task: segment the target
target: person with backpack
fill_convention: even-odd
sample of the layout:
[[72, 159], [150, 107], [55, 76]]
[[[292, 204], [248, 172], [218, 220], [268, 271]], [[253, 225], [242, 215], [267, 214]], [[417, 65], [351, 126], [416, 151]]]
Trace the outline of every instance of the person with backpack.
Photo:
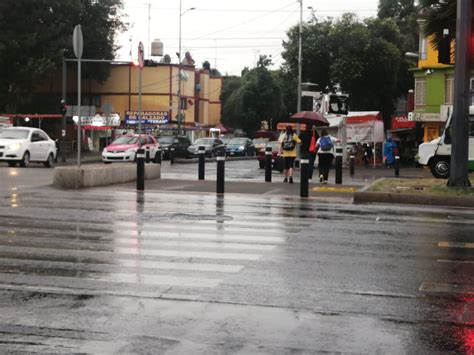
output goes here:
[[300, 138], [294, 133], [291, 126], [287, 126], [284, 134], [280, 138], [282, 153], [284, 160], [284, 176], [285, 174], [284, 182], [288, 182], [293, 184], [293, 174], [294, 162], [297, 155], [296, 148], [296, 144], [301, 142]]
[[308, 177], [311, 181], [313, 174], [314, 168], [314, 164], [318, 148], [317, 143], [319, 136], [316, 130], [316, 126], [312, 124], [310, 129], [303, 132], [300, 136], [301, 141], [300, 152], [301, 157], [309, 160], [309, 164]]
[[337, 141], [336, 138], [329, 135], [326, 129], [321, 130], [321, 137], [317, 140], [317, 144], [319, 149], [317, 154], [319, 162], [318, 164], [320, 177], [320, 182], [327, 184], [329, 172], [331, 166], [335, 155], [335, 149], [334, 147]]

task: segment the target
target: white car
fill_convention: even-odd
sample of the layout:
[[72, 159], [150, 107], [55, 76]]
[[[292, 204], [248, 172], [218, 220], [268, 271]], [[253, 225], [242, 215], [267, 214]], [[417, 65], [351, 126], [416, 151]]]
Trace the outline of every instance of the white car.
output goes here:
[[9, 167], [14, 167], [18, 163], [23, 167], [27, 166], [32, 162], [37, 162], [42, 163], [47, 167], [52, 167], [56, 158], [57, 150], [55, 142], [41, 129], [28, 127], [10, 127], [3, 129], [0, 133], [0, 161], [8, 162]]

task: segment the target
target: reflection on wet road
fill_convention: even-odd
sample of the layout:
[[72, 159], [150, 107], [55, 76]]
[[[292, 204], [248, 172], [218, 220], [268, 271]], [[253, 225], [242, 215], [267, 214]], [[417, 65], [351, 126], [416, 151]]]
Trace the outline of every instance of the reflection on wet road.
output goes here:
[[474, 211], [381, 205], [324, 204], [288, 198], [252, 196], [149, 192], [139, 196], [135, 192], [98, 189], [78, 192], [38, 189], [25, 192], [12, 192], [0, 199], [0, 348], [9, 351], [127, 353], [192, 353], [228, 352], [252, 353], [311, 352], [404, 353], [461, 352], [474, 350]]

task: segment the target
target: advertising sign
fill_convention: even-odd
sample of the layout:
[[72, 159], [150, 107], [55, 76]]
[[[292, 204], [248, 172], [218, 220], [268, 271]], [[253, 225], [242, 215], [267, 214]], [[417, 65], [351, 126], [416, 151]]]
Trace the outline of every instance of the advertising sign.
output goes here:
[[[142, 124], [147, 125], [153, 125], [166, 124], [170, 122], [169, 111], [143, 111], [141, 119]], [[139, 115], [139, 111], [126, 111], [125, 116], [125, 124], [130, 125], [134, 125], [138, 124]]]

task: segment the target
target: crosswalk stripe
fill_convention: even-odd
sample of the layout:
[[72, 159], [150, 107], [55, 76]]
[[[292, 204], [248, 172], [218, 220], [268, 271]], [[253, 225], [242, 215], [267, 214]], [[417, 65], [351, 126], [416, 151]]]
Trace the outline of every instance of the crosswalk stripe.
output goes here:
[[419, 290], [425, 292], [448, 293], [467, 293], [474, 294], [474, 285], [460, 284], [441, 283], [431, 282], [423, 282], [420, 286]]
[[193, 251], [171, 250], [153, 250], [133, 248], [122, 248], [118, 247], [113, 250], [118, 253], [129, 254], [143, 255], [158, 256], [179, 257], [184, 258], [202, 258], [206, 259], [229, 260], [245, 260], [254, 261], [259, 259], [262, 256], [257, 254], [233, 253], [225, 253], [207, 252]]
[[132, 290], [134, 286], [155, 287], [163, 288], [156, 291], [161, 292], [165, 291], [167, 287], [213, 288], [223, 281], [222, 279], [202, 278], [159, 275], [147, 275], [139, 274], [139, 275], [120, 273], [113, 274], [95, 275], [89, 274], [85, 277], [58, 276], [56, 275], [34, 275], [30, 274], [26, 275], [14, 273], [12, 274], [0, 273], [0, 283], [11, 282], [15, 284], [35, 284], [52, 286], [73, 285], [77, 285], [77, 287], [69, 286], [75, 288], [86, 288], [84, 284], [89, 283], [92, 285], [101, 285], [101, 287], [107, 288], [111, 285], [128, 285]]
[[454, 242], [442, 241], [438, 243], [438, 247], [443, 248], [459, 248], [470, 249], [474, 249], [474, 243], [466, 242]]
[[58, 286], [31, 284], [26, 284], [4, 283], [0, 282], [0, 289], [16, 291], [30, 292], [53, 293], [71, 295], [85, 295], [83, 294], [100, 296], [107, 295], [115, 296], [134, 297], [160, 299], [180, 299], [192, 301], [197, 301], [201, 299], [201, 296], [189, 293], [180, 295], [165, 292], [163, 293], [159, 293], [151, 291], [137, 290], [128, 290], [124, 289], [120, 290], [100, 289], [95, 289], [75, 288]]
[[474, 264], [474, 261], [470, 260], [455, 260], [441, 259], [437, 259], [437, 262], [445, 263], [449, 263], [470, 264]]
[[276, 244], [285, 243], [285, 238], [274, 236], [258, 236], [251, 234], [245, 235], [222, 233], [181, 232], [177, 231], [143, 231], [137, 230], [110, 232], [101, 232], [69, 231], [54, 229], [39, 229], [22, 227], [13, 229], [0, 227], [0, 234], [8, 237], [18, 235], [26, 235], [24, 236], [34, 235], [39, 236], [48, 234], [65, 236], [65, 238], [91, 237], [95, 236], [100, 237], [107, 237], [115, 240], [114, 236], [122, 237], [139, 236], [154, 239], [186, 239], [209, 240], [220, 242], [251, 242], [267, 244], [267, 243]]
[[112, 241], [115, 246], [134, 247], [169, 248], [191, 248], [231, 250], [240, 250], [269, 251], [274, 249], [275, 245], [265, 244], [230, 243], [226, 241], [213, 242], [195, 241], [187, 241], [175, 240], [171, 241], [163, 240], [149, 240], [139, 236], [130, 236], [127, 238], [116, 238], [112, 240], [94, 240], [64, 239], [59, 236], [55, 237], [18, 236], [9, 236], [8, 240], [4, 240], [0, 241], [0, 245], [7, 243], [11, 245], [26, 243], [33, 246], [38, 243], [51, 244], [60, 243], [64, 246], [76, 246], [87, 245], [87, 247], [94, 247], [109, 246]]
[[190, 258], [224, 260], [242, 260], [253, 261], [257, 260], [262, 256], [260, 254], [208, 252], [170, 250], [154, 250], [152, 251], [140, 249], [126, 248], [115, 248], [114, 251], [102, 251], [71, 249], [64, 248], [60, 249], [45, 248], [40, 246], [35, 247], [17, 246], [13, 246], [3, 245], [1, 251], [4, 252], [27, 253], [35, 255], [73, 255], [79, 257], [92, 257], [96, 255], [100, 256], [109, 255], [114, 255], [114, 257], [122, 255], [159, 256], [167, 257]]
[[19, 259], [12, 257], [0, 257], [0, 265], [7, 266], [21, 266], [49, 268], [57, 268], [73, 270], [78, 270], [93, 271], [98, 269], [111, 270], [123, 267], [136, 268], [154, 270], [158, 270], [162, 269], [167, 270], [192, 271], [202, 271], [222, 273], [236, 273], [242, 270], [244, 266], [242, 265], [215, 264], [192, 262], [170, 262], [143, 260], [114, 259], [112, 263], [91, 263], [71, 262], [48, 260], [31, 260]]

